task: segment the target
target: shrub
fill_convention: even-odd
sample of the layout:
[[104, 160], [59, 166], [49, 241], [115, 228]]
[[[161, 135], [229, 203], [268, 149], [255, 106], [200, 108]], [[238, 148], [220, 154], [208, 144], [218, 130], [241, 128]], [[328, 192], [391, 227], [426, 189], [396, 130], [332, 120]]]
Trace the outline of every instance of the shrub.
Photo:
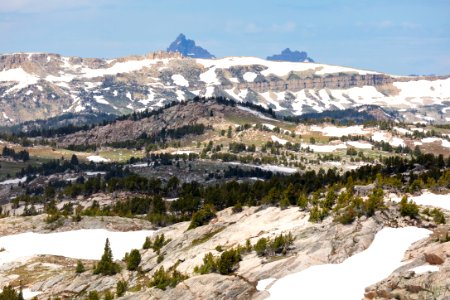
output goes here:
[[78, 260], [77, 263], [76, 269], [76, 273], [79, 274], [85, 272], [85, 268], [81, 260]]
[[344, 209], [337, 215], [336, 216], [334, 220], [335, 221], [345, 225], [353, 223], [357, 215], [353, 207], [352, 206], [348, 206]]
[[161, 254], [159, 256], [158, 254], [157, 261], [158, 265], [160, 263], [164, 260], [164, 256], [165, 255]]
[[444, 224], [446, 223], [445, 216], [441, 210], [437, 208], [435, 208], [429, 213], [433, 216], [433, 220], [434, 220], [436, 224]]
[[110, 292], [112, 291], [107, 290], [104, 295], [104, 300], [112, 300], [114, 299], [114, 295]]
[[238, 202], [233, 206], [232, 211], [233, 213], [237, 213], [242, 212], [243, 208], [242, 209], [242, 204], [239, 202]]
[[116, 287], [116, 293], [117, 297], [120, 297], [124, 295], [128, 288], [128, 285], [126, 281], [122, 280], [121, 280], [117, 282]]
[[403, 196], [401, 201], [400, 202], [400, 212], [402, 216], [408, 216], [412, 218], [417, 218], [417, 217], [419, 214], [419, 209], [417, 205], [412, 201], [409, 201], [408, 203], [408, 199], [406, 195], [404, 196]]
[[368, 217], [374, 215], [375, 211], [386, 208], [385, 207], [384, 202], [384, 194], [383, 190], [378, 188], [379, 189], [374, 189], [372, 193], [369, 197], [365, 202], [365, 212]]
[[164, 290], [169, 286], [171, 287], [175, 287], [179, 282], [183, 281], [189, 277], [177, 271], [175, 267], [173, 267], [167, 271], [165, 271], [164, 267], [160, 267], [154, 274], [151, 281], [150, 282], [150, 287], [155, 287], [159, 289]]
[[215, 273], [219, 273], [223, 275], [227, 275], [232, 273], [241, 259], [240, 250], [238, 249], [231, 249], [226, 251], [225, 251], [218, 257], [214, 257], [210, 252], [205, 255], [203, 259], [203, 265], [194, 267], [194, 272], [201, 274]]
[[90, 293], [89, 291], [88, 297], [85, 299], [90, 300], [100, 300], [100, 298], [97, 291], [91, 291]]
[[131, 271], [136, 271], [141, 261], [141, 256], [138, 249], [134, 249], [132, 250], [131, 250], [130, 254], [126, 256], [127, 269]]
[[239, 262], [241, 260], [241, 256], [238, 250], [232, 249], [225, 251], [221, 254], [220, 258], [217, 263], [219, 273], [223, 275], [227, 275], [232, 273], [235, 267]]
[[216, 215], [211, 209], [209, 206], [207, 206], [193, 214], [188, 230], [193, 229], [206, 224], [211, 220], [216, 217]]
[[306, 209], [306, 208], [308, 204], [308, 200], [307, 196], [303, 193], [299, 196], [297, 203], [300, 209], [302, 210]]
[[277, 236], [272, 240], [269, 238], [260, 238], [254, 246], [253, 248], [256, 252], [258, 256], [270, 256], [274, 255], [281, 254], [285, 255], [289, 249], [289, 247], [293, 244], [294, 238], [290, 232], [286, 235], [281, 234]]
[[270, 244], [270, 248], [273, 253], [278, 254], [286, 254], [289, 248], [293, 243], [294, 239], [291, 233], [290, 232], [286, 235], [281, 234], [277, 236], [276, 236], [272, 242]]
[[321, 209], [316, 205], [313, 207], [312, 207], [309, 213], [309, 222], [317, 223], [322, 221], [327, 215], [327, 210], [325, 209]]
[[267, 249], [268, 239], [264, 238], [260, 238], [254, 246], [255, 247], [253, 247], [256, 252], [258, 256], [264, 256], [266, 253]]
[[195, 273], [204, 274], [216, 272], [218, 270], [216, 261], [213, 256], [212, 253], [208, 252], [203, 258], [203, 264], [200, 266], [196, 266], [194, 267], [194, 271]]

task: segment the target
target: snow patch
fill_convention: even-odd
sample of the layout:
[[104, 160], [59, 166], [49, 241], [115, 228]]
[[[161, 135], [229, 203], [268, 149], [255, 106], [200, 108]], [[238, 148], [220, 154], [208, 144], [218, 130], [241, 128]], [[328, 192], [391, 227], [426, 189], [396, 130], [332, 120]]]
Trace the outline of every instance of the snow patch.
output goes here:
[[298, 172], [299, 171], [295, 168], [281, 166], [275, 165], [271, 165], [265, 164], [265, 165], [245, 164], [237, 162], [228, 162], [228, 164], [234, 165], [238, 165], [250, 167], [255, 168], [259, 168], [263, 170], [280, 173], [284, 173], [291, 174]]
[[277, 142], [282, 145], [285, 145], [288, 141], [284, 139], [278, 138], [277, 136], [273, 135], [272, 134], [271, 138], [273, 142]]
[[178, 74], [175, 74], [171, 76], [172, 79], [176, 85], [185, 87], [189, 87], [189, 83], [182, 75]]
[[25, 71], [21, 68], [13, 68], [15, 69], [10, 69], [5, 71], [1, 71], [0, 74], [0, 82], [4, 82], [13, 81], [17, 82], [18, 84], [7, 90], [6, 93], [10, 93], [11, 92], [20, 90], [29, 86], [37, 83], [39, 79], [40, 78], [36, 76], [29, 73]]
[[328, 153], [347, 148], [345, 144], [329, 145], [323, 145], [309, 144], [300, 145], [302, 146], [300, 147], [304, 149], [308, 148], [314, 151], [314, 152], [321, 153]]
[[110, 105], [110, 103], [104, 99], [105, 98], [101, 95], [99, 96], [94, 96], [94, 100], [98, 103], [108, 105]]
[[269, 278], [267, 279], [259, 280], [256, 287], [258, 291], [262, 291], [266, 290], [267, 287], [277, 279], [273, 278]]
[[[270, 295], [270, 299], [326, 299], [359, 299], [363, 298], [365, 287], [369, 286], [387, 277], [396, 269], [401, 266], [405, 251], [410, 247], [412, 243], [429, 236], [432, 232], [425, 229], [413, 227], [406, 227], [402, 228], [384, 228], [377, 233], [374, 240], [368, 249], [349, 258], [340, 264], [326, 264], [313, 266], [300, 272], [288, 275], [276, 281], [269, 290]], [[326, 288], [320, 288], [325, 281], [327, 285]]]
[[248, 82], [254, 82], [255, 78], [256, 80], [257, 74], [253, 72], [246, 72], [243, 76], [244, 80], [246, 80]]
[[42, 293], [43, 292], [36, 291], [32, 291], [28, 288], [26, 288], [22, 290], [22, 293], [23, 297], [25, 300], [34, 298], [35, 297]]
[[310, 129], [312, 131], [316, 131], [321, 132], [326, 136], [340, 137], [350, 135], [362, 135], [368, 133], [364, 130], [362, 125], [358, 125], [356, 126], [343, 127], [329, 126], [324, 127], [318, 126], [311, 126]]
[[[413, 200], [416, 204], [421, 205], [431, 206], [440, 208], [445, 209], [450, 211], [450, 194], [435, 194], [428, 192], [426, 192], [419, 196], [414, 196], [409, 198], [409, 200]], [[400, 200], [399, 198], [398, 201]]]
[[373, 145], [369, 143], [357, 141], [351, 141], [347, 142], [347, 146], [348, 145], [355, 148], [362, 149], [372, 149]]
[[24, 183], [27, 179], [26, 175], [25, 177], [13, 179], [11, 179], [0, 182], [0, 185], [11, 185], [15, 184], [16, 185], [20, 183]]
[[58, 255], [78, 259], [99, 259], [102, 254], [106, 238], [109, 239], [111, 248], [115, 259], [122, 259], [125, 253], [134, 248], [140, 248], [146, 237], [152, 235], [155, 231], [148, 230], [124, 232], [113, 232], [102, 229], [84, 229], [71, 231], [43, 234], [30, 232], [0, 237], [0, 246], [6, 249], [0, 253], [0, 266], [6, 263], [13, 262], [21, 258], [37, 255]]
[[87, 159], [88, 161], [95, 162], [109, 162], [110, 160], [97, 155], [91, 155], [93, 156], [88, 156]]
[[421, 274], [429, 272], [435, 272], [439, 271], [439, 267], [435, 265], [424, 265], [420, 266], [410, 269], [410, 271], [414, 271], [417, 274]]
[[241, 110], [248, 112], [262, 119], [276, 121], [275, 119], [268, 117], [261, 113], [262, 112], [255, 111], [247, 107], [242, 107], [244, 106], [237, 105], [236, 107]]

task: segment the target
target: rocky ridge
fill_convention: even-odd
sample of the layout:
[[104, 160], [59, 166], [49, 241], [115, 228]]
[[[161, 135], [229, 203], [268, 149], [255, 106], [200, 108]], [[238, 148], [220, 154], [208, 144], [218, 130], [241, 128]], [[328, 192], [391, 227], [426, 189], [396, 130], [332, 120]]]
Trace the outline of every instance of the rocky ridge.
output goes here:
[[185, 101], [197, 96], [202, 97], [222, 96], [271, 108], [279, 115], [295, 115], [341, 109], [370, 104], [400, 112], [399, 119], [407, 121], [445, 123], [450, 120], [449, 95], [450, 78], [444, 76], [426, 77], [401, 77], [375, 72], [335, 66], [311, 63], [278, 62], [249, 57], [231, 57], [220, 59], [195, 59], [183, 56], [179, 53], [156, 52], [141, 56], [133, 56], [108, 60], [93, 58], [65, 57], [57, 54], [37, 53], [25, 53], [5, 54], [0, 56], [0, 126], [18, 124], [29, 120], [44, 119], [68, 113], [103, 113], [119, 115], [141, 110], [158, 108], [172, 101]]

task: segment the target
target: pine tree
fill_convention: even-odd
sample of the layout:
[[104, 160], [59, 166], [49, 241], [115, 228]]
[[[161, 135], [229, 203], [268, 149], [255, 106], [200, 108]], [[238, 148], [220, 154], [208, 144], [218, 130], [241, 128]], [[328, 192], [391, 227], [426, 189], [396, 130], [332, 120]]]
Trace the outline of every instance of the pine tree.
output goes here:
[[109, 239], [107, 238], [105, 243], [104, 252], [101, 258], [101, 259], [94, 270], [94, 274], [111, 275], [115, 275], [120, 269], [119, 265], [113, 262], [113, 256], [111, 248], [110, 249]]
[[79, 163], [79, 161], [76, 155], [74, 153], [71, 158], [70, 164], [71, 163], [73, 165], [78, 165]]

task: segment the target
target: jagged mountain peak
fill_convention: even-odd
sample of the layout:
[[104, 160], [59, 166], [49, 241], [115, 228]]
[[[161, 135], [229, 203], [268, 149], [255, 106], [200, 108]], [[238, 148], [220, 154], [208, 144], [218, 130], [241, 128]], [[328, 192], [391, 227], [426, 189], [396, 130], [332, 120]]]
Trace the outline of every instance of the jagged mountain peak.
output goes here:
[[290, 48], [286, 48], [280, 53], [282, 54], [276, 54], [267, 57], [267, 60], [278, 61], [302, 62], [314, 62], [314, 60], [308, 56], [307, 52], [294, 50], [293, 52]]
[[201, 47], [196, 45], [195, 41], [187, 38], [183, 33], [180, 33], [176, 39], [170, 45], [167, 49], [168, 52], [177, 52], [181, 53], [184, 57], [199, 58], [206, 58], [208, 59], [216, 57], [210, 53], [205, 49]]

